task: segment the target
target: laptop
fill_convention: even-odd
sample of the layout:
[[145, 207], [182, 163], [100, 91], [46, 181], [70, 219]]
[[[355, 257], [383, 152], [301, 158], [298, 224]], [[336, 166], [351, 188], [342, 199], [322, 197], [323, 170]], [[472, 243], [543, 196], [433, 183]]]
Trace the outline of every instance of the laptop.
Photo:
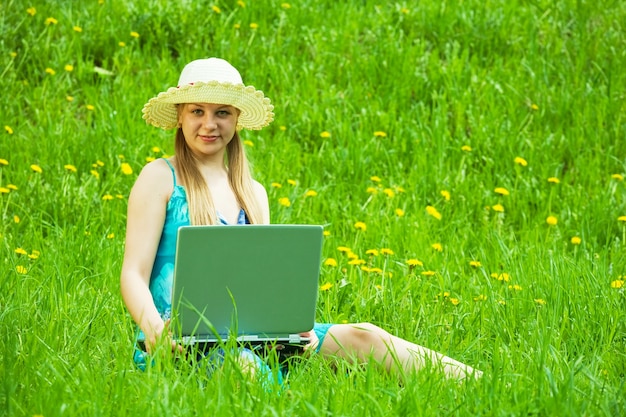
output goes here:
[[315, 318], [323, 236], [323, 227], [318, 225], [232, 225], [186, 226], [179, 228], [177, 244], [172, 297], [174, 337], [183, 345], [201, 345], [206, 348], [232, 339], [247, 344], [263, 344], [270, 343], [282, 346], [304, 346], [309, 340], [299, 334], [313, 329]]

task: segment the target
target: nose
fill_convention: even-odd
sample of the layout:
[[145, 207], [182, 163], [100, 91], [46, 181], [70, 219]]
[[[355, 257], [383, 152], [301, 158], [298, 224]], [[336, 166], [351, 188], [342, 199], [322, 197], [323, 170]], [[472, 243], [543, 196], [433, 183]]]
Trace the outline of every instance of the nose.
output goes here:
[[217, 127], [216, 119], [214, 115], [207, 112], [203, 121], [203, 124], [205, 128], [209, 129], [213, 129]]

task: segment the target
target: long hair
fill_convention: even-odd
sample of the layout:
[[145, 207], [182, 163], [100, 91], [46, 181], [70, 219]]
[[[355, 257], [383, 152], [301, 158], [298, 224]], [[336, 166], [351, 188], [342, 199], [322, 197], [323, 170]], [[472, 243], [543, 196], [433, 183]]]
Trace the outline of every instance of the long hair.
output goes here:
[[[189, 209], [189, 217], [192, 225], [210, 225], [217, 224], [218, 218], [210, 191], [198, 168], [196, 158], [187, 145], [181, 127], [176, 131], [175, 146], [179, 179], [185, 187]], [[253, 182], [248, 161], [238, 131], [227, 146], [226, 152], [228, 179], [231, 187], [240, 206], [245, 212], [250, 223], [255, 224], [262, 223], [262, 211], [260, 205], [255, 196], [253, 188]]]

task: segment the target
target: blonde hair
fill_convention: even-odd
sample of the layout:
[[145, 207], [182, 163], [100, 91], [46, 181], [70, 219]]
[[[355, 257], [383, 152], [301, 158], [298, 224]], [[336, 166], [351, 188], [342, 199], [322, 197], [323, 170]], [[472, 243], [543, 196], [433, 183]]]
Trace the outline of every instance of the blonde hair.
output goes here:
[[[192, 225], [212, 225], [218, 223], [217, 214], [210, 191], [197, 166], [196, 158], [187, 145], [181, 127], [176, 131], [175, 148], [177, 163], [177, 169], [180, 182], [185, 186], [189, 210], [189, 217]], [[245, 212], [249, 222], [253, 224], [262, 224], [262, 211], [253, 189], [253, 181], [248, 163], [238, 131], [233, 138], [227, 146], [226, 151], [228, 178], [231, 187], [240, 206]]]

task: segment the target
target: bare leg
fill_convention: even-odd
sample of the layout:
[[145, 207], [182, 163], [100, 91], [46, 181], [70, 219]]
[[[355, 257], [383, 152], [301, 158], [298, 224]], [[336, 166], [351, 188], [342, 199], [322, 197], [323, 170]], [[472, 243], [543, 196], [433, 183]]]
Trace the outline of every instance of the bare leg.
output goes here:
[[429, 366], [442, 370], [447, 377], [461, 380], [470, 377], [478, 378], [482, 377], [482, 372], [446, 356], [392, 335], [379, 327], [369, 323], [361, 323], [357, 324], [338, 324], [331, 327], [328, 332], [320, 349], [320, 353], [326, 356], [333, 356], [365, 363], [372, 358], [386, 368], [387, 371], [394, 372], [402, 371], [407, 372], [414, 372]]

